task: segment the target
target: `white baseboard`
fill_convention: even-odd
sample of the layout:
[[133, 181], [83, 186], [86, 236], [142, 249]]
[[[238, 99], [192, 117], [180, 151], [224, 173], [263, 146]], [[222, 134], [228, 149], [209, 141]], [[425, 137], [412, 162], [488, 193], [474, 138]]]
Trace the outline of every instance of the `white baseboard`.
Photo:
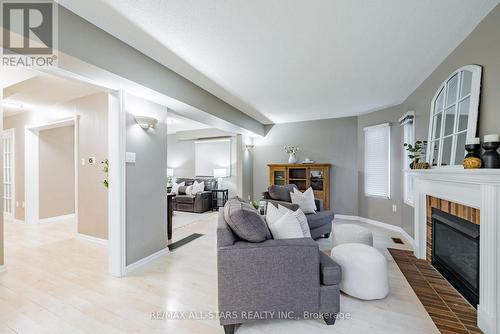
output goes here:
[[158, 258], [170, 252], [167, 246], [166, 248], [162, 249], [161, 250], [146, 257], [131, 264], [126, 266], [125, 272], [125, 276], [129, 274], [133, 271], [141, 267]]
[[92, 236], [84, 234], [78, 233], [77, 234], [78, 238], [80, 238], [80, 239], [92, 242], [107, 246], [108, 242], [108, 240]]
[[374, 220], [362, 217], [357, 216], [343, 215], [335, 215], [335, 218], [339, 219], [350, 220], [354, 220], [369, 224], [396, 232], [400, 233], [405, 240], [409, 243], [414, 250], [415, 248], [415, 242], [414, 240], [403, 228], [389, 224]]
[[39, 219], [39, 223], [48, 223], [55, 222], [63, 220], [76, 219], [76, 215], [74, 214], [67, 214], [69, 215], [64, 215], [51, 217], [42, 219]]
[[7, 269], [5, 265], [0, 265], [0, 273], [8, 271], [7, 270]]

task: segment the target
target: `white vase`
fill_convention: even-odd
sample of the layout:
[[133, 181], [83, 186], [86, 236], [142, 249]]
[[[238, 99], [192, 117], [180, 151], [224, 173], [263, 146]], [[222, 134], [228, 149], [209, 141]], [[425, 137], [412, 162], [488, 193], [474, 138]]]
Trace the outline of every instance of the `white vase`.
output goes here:
[[288, 163], [293, 164], [297, 162], [297, 161], [295, 153], [290, 153], [289, 156]]

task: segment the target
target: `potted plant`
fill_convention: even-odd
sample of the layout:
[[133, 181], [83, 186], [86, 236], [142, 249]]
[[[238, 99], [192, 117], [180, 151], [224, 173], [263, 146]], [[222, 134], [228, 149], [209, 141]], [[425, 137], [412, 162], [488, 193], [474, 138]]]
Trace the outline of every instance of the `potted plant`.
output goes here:
[[297, 162], [296, 155], [296, 153], [301, 149], [297, 146], [289, 145], [285, 145], [284, 148], [285, 152], [289, 155], [288, 163], [292, 164]]
[[408, 143], [404, 143], [404, 147], [408, 153], [408, 157], [413, 160], [410, 164], [410, 169], [415, 169], [416, 165], [418, 164], [420, 159], [424, 154], [427, 145], [427, 141], [421, 141], [419, 140], [414, 143], [414, 145]]

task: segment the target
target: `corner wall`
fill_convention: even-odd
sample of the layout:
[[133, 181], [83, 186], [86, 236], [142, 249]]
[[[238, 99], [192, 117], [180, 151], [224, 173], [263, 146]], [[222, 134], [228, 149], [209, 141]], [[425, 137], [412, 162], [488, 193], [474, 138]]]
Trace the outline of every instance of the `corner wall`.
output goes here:
[[285, 163], [289, 159], [283, 148], [284, 145], [299, 145], [301, 150], [296, 154], [299, 162], [308, 157], [318, 163], [331, 163], [330, 197], [332, 210], [337, 214], [350, 215], [357, 215], [358, 211], [357, 150], [357, 117], [352, 117], [280, 124], [269, 126], [268, 134], [262, 138], [255, 138], [253, 152], [253, 199], [258, 201], [261, 197], [262, 192], [268, 189], [268, 163]]
[[[167, 128], [167, 108], [129, 94], [124, 94], [124, 108], [126, 112], [126, 151], [136, 153], [136, 163], [126, 163], [126, 265], [132, 264], [167, 247]], [[160, 120], [154, 129], [144, 130], [135, 122], [134, 114], [138, 115], [154, 117]]]

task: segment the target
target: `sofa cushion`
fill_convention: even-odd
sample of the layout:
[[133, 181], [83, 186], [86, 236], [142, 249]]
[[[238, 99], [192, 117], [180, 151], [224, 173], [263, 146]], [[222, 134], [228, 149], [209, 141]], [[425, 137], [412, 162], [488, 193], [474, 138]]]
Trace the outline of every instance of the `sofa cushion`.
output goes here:
[[179, 186], [177, 192], [178, 195], [186, 195], [186, 190], [187, 186], [181, 185], [183, 186]]
[[236, 199], [233, 199], [228, 201], [224, 207], [224, 218], [234, 233], [242, 239], [251, 242], [261, 242], [267, 239], [272, 239], [267, 225], [256, 209], [247, 203], [241, 202]]
[[325, 210], [327, 211], [320, 211], [313, 214], [306, 214], [307, 219], [309, 226], [311, 230], [322, 226], [327, 224], [331, 224], [335, 216], [333, 212], [331, 211]]
[[268, 188], [268, 192], [271, 199], [280, 201], [291, 202], [290, 192], [292, 192], [294, 188], [298, 189], [296, 185], [294, 184], [290, 184], [288, 185], [272, 185]]
[[175, 198], [176, 202], [179, 203], [188, 203], [192, 204], [193, 203], [196, 196], [192, 195], [177, 195]]
[[217, 188], [217, 180], [212, 178], [208, 179], [198, 179], [199, 182], [204, 182], [205, 186], [204, 185], [204, 190], [209, 191], [218, 189]]

